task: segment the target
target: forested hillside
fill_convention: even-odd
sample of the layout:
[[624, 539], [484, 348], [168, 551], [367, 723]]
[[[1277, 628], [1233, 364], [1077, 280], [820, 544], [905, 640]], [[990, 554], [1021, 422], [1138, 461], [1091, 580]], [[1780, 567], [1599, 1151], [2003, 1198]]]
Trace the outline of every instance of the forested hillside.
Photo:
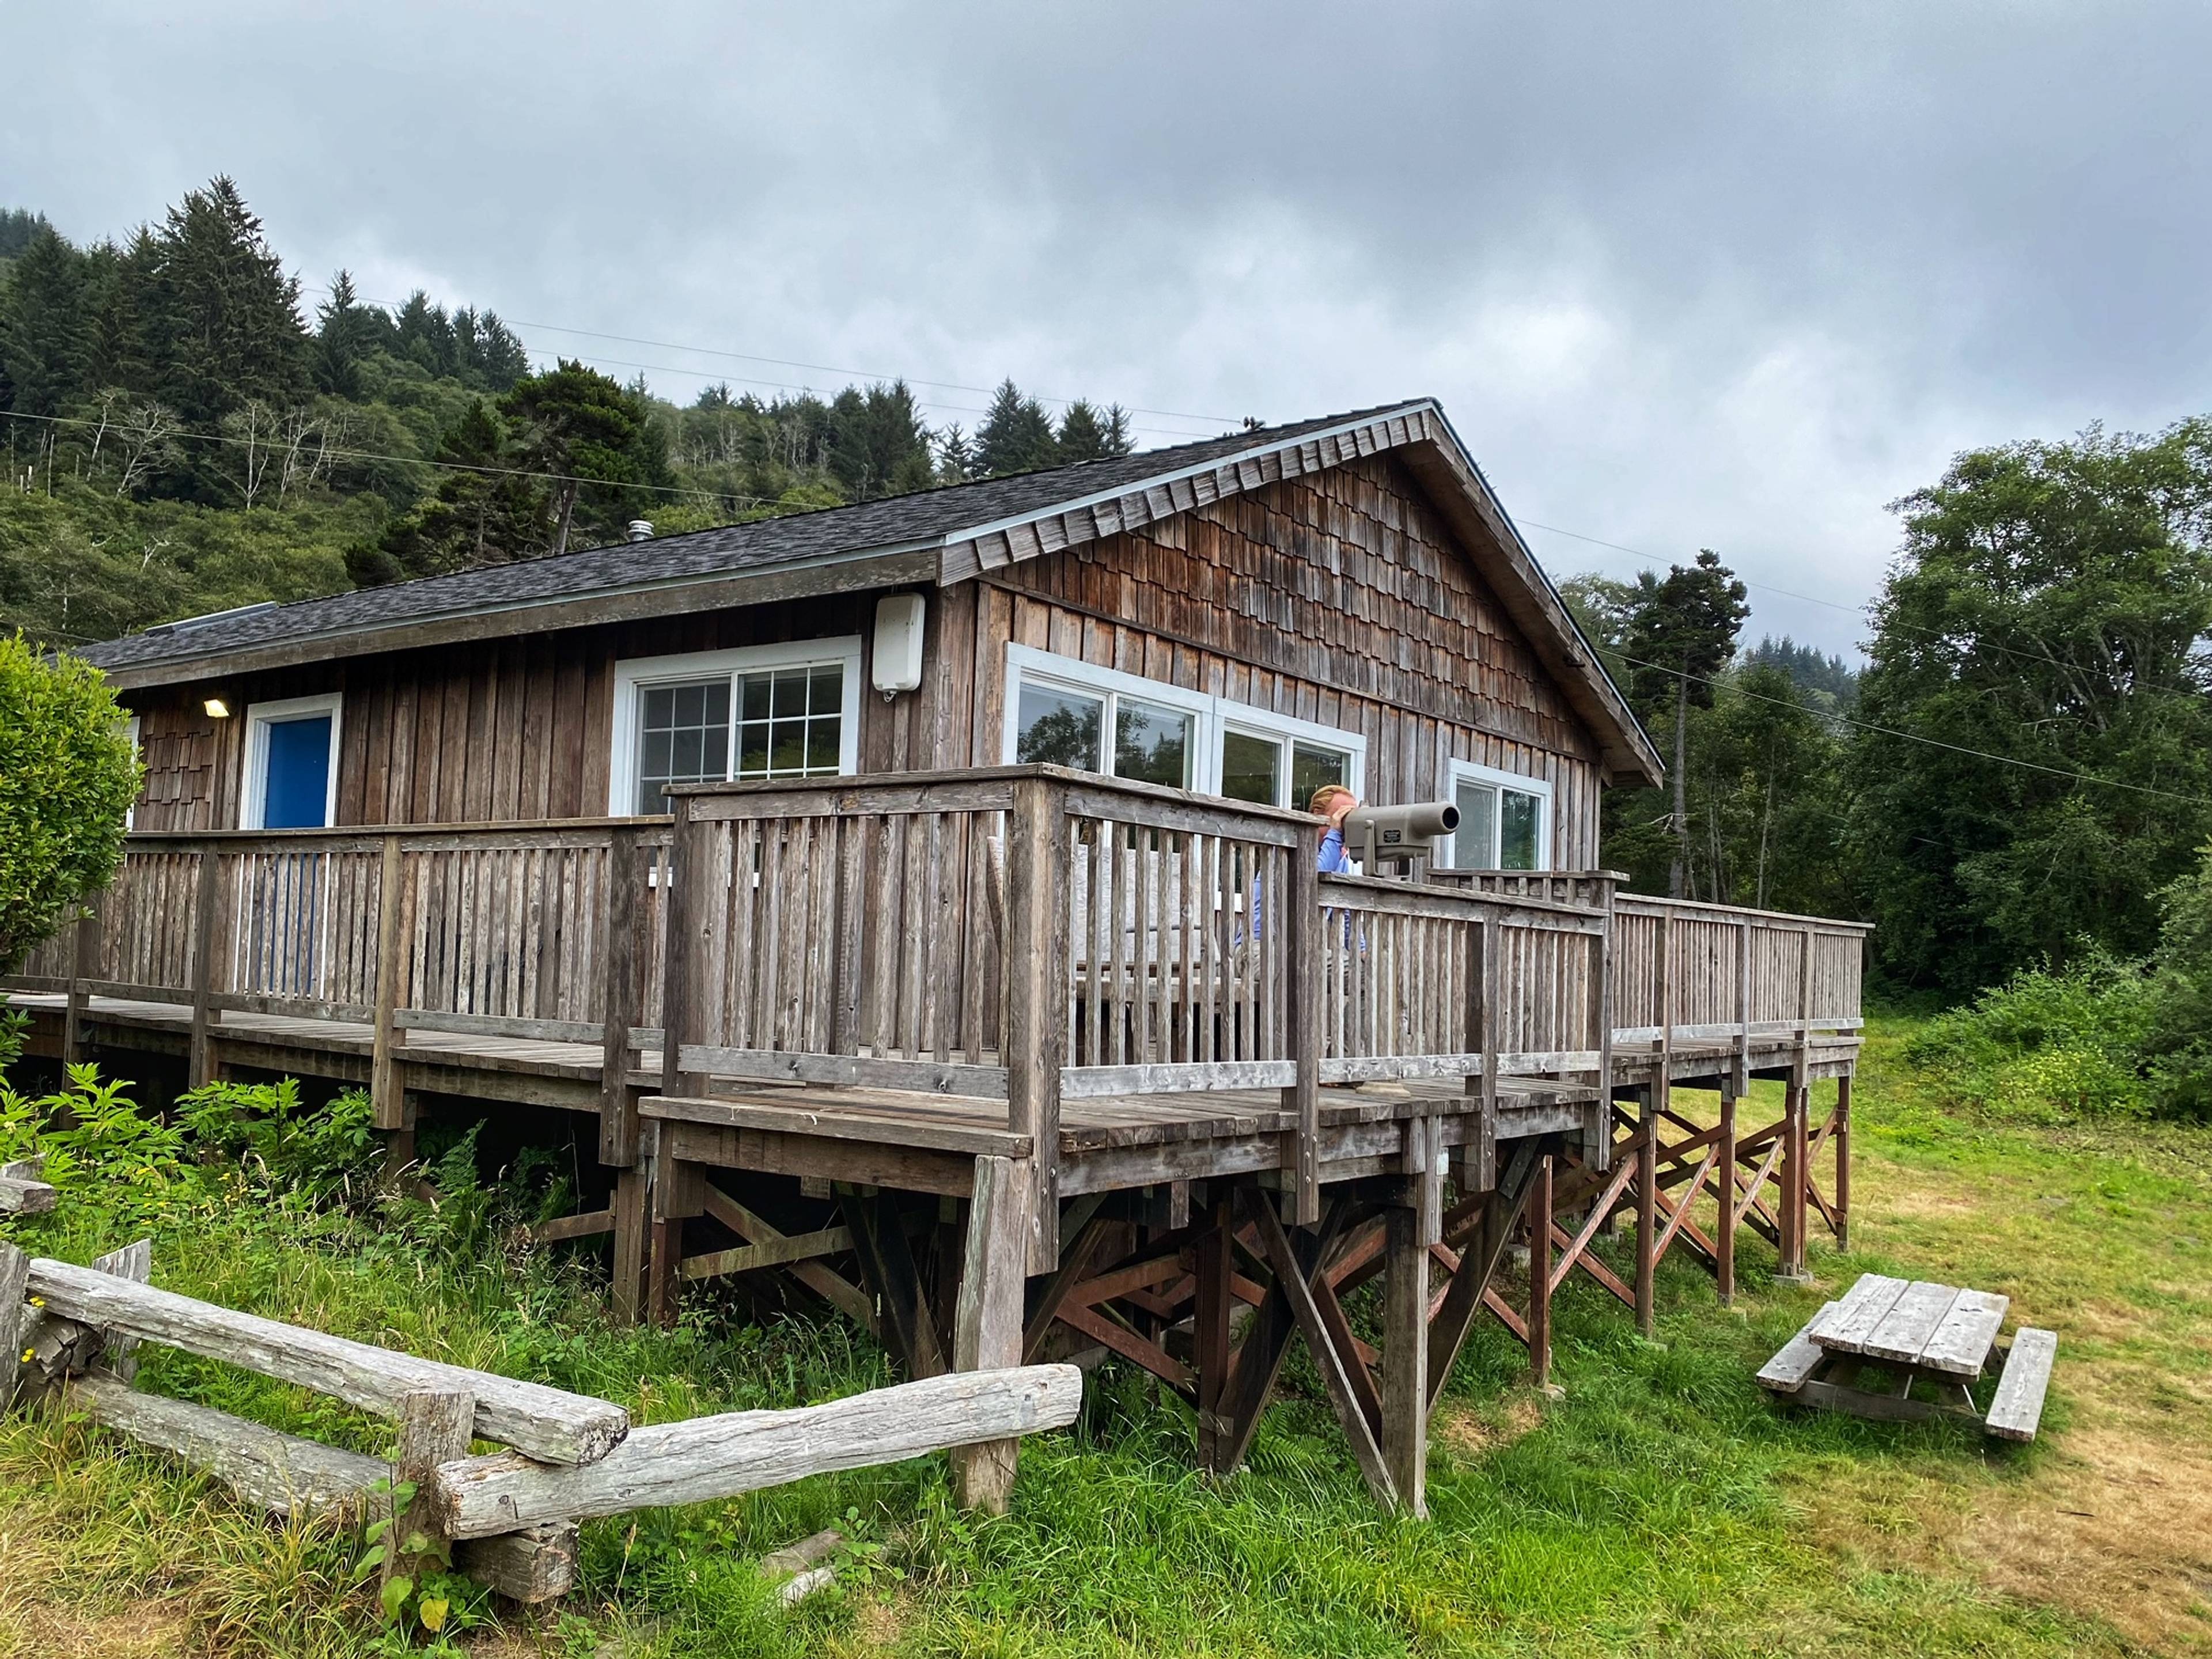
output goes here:
[[363, 301], [342, 270], [313, 304], [232, 181], [219, 178], [127, 237], [78, 247], [33, 209], [0, 210], [0, 413], [8, 446], [8, 488], [0, 493], [0, 623], [58, 643], [99, 639], [179, 616], [537, 556], [617, 538], [635, 517], [674, 532], [1128, 451], [1132, 437], [1123, 412], [1078, 401], [1055, 418], [1008, 381], [974, 433], [926, 425], [907, 386], [896, 383], [764, 399], [714, 386], [684, 408], [574, 362], [536, 373], [520, 337], [489, 309], [447, 308], [418, 292], [392, 310]]

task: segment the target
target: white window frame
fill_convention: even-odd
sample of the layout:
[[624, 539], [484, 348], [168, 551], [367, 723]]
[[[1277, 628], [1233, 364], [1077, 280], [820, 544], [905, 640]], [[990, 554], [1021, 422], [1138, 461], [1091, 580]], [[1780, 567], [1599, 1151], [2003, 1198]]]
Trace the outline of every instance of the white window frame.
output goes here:
[[266, 780], [269, 753], [269, 729], [272, 725], [325, 714], [330, 716], [329, 756], [326, 774], [325, 828], [335, 825], [343, 719], [343, 693], [331, 693], [250, 704], [245, 708], [246, 732], [244, 781], [240, 810], [240, 828], [255, 831], [264, 828]]
[[839, 666], [842, 675], [838, 773], [848, 775], [858, 771], [862, 639], [854, 635], [623, 660], [616, 664], [608, 804], [610, 817], [635, 817], [638, 783], [638, 695], [641, 688], [724, 677], [732, 680], [731, 755], [725, 769], [735, 766], [740, 704], [734, 680], [741, 673], [800, 667]]
[[[1540, 803], [1536, 869], [1544, 872], [1552, 868], [1554, 823], [1554, 793], [1551, 781], [1468, 761], [1454, 759], [1446, 763], [1448, 798], [1455, 803], [1459, 787], [1464, 781], [1481, 782], [1537, 798]], [[1459, 857], [1458, 836], [1454, 834], [1449, 867], [1495, 868], [1495, 863], [1465, 865]], [[1496, 833], [1502, 834], [1502, 809], [1495, 819]], [[1496, 848], [1490, 850], [1492, 860], [1496, 855]]]
[[1101, 724], [1102, 759], [1110, 764], [1116, 699], [1125, 696], [1192, 716], [1188, 788], [1202, 790], [1212, 699], [1201, 693], [1116, 670], [1093, 666], [1073, 659], [1011, 642], [1006, 648], [1007, 657], [1002, 751], [1008, 763], [1015, 763], [1018, 751], [1020, 688], [1024, 682], [1067, 690], [1099, 700], [1106, 704]]
[[[1002, 755], [1007, 763], [1015, 763], [1018, 750], [1020, 688], [1024, 680], [1106, 699], [1109, 704], [1104, 730], [1111, 732], [1112, 699], [1124, 696], [1194, 715], [1194, 750], [1188, 787], [1197, 793], [1220, 794], [1222, 736], [1231, 729], [1285, 743], [1304, 740], [1349, 756], [1347, 786], [1362, 794], [1367, 749], [1365, 736], [1115, 669], [1103, 667], [1032, 647], [1010, 642], [1006, 647]], [[1288, 791], [1290, 770], [1286, 754], [1279, 792]]]
[[[137, 714], [127, 714], [124, 722], [125, 735], [131, 746], [134, 760], [143, 763], [142, 733], [142, 716]], [[137, 796], [135, 793], [131, 804], [126, 808], [125, 821], [126, 833], [135, 830], [135, 816]], [[139, 782], [139, 791], [143, 793], [144, 779], [142, 774]]]

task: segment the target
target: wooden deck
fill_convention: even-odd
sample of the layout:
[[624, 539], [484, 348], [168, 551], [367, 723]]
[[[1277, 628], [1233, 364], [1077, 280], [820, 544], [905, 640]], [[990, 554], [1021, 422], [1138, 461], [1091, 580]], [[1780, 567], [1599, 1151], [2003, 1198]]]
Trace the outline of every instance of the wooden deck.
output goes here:
[[[1416, 1437], [1470, 1319], [1486, 1307], [1547, 1364], [1550, 1294], [1581, 1272], [1650, 1321], [1656, 1262], [1686, 1249], [1732, 1294], [1740, 1234], [1768, 1239], [1783, 1274], [1802, 1274], [1809, 1224], [1848, 1232], [1850, 1095], [1860, 1025], [1858, 925], [1624, 895], [1607, 872], [1440, 872], [1419, 881], [1316, 874], [1311, 818], [1045, 767], [691, 787], [668, 819], [132, 838], [123, 871], [82, 926], [45, 947], [5, 990], [34, 1017], [33, 1052], [171, 1054], [196, 1084], [238, 1070], [319, 1075], [365, 1086], [402, 1159], [422, 1096], [590, 1112], [616, 1194], [608, 1211], [540, 1230], [546, 1237], [614, 1233], [617, 1307], [671, 1316], [684, 1283], [768, 1273], [870, 1322], [918, 1376], [1103, 1346], [1144, 1365], [1199, 1407], [1202, 1459], [1233, 1468], [1293, 1331], [1316, 1352], [1368, 1480], [1387, 1501], [1420, 1506]], [[1337, 1297], [1381, 1273], [1394, 1334], [1378, 1352], [1353, 1336]], [[1620, 1277], [1589, 1247], [1617, 1219], [1634, 1224], [1634, 1272]], [[1718, 1089], [1722, 1122], [1701, 1127], [1669, 1104], [1677, 1085]], [[1517, 1310], [1495, 1283], [1511, 1237], [1534, 1260]], [[1754, 1078], [1784, 1084], [1778, 1120], [1736, 1121]], [[1229, 1307], [1255, 1310], [1232, 1355]]]

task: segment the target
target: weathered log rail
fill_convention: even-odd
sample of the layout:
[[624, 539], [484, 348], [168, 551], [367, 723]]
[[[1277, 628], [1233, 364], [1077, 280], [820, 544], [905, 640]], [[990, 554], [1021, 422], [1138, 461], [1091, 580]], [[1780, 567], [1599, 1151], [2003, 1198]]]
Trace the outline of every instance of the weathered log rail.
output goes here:
[[[35, 1392], [216, 1475], [249, 1502], [285, 1515], [380, 1501], [404, 1480], [419, 1489], [404, 1522], [408, 1557], [448, 1552], [455, 1566], [520, 1601], [553, 1600], [574, 1583], [577, 1523], [586, 1518], [721, 1498], [832, 1471], [882, 1464], [940, 1450], [1000, 1443], [1073, 1422], [1080, 1403], [1081, 1373], [1066, 1364], [967, 1370], [794, 1410], [738, 1412], [633, 1430], [626, 1411], [611, 1402], [429, 1360], [229, 1310], [152, 1287], [150, 1249], [143, 1241], [87, 1267], [27, 1255], [0, 1241], [0, 1409], [7, 1407], [27, 1372]], [[131, 1348], [139, 1340], [160, 1343], [324, 1393], [397, 1424], [398, 1455], [390, 1462], [276, 1431], [227, 1413], [136, 1389]], [[388, 1535], [386, 1570], [403, 1561], [399, 1528]], [[512, 1449], [472, 1456], [477, 1438]]]

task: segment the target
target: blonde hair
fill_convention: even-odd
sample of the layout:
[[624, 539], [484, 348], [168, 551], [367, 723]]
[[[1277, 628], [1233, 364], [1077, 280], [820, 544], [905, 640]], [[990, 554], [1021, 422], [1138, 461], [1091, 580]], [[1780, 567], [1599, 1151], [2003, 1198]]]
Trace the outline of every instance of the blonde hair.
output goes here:
[[1327, 803], [1340, 795], [1356, 800], [1357, 797], [1351, 789], [1340, 784], [1324, 784], [1316, 789], [1310, 799], [1308, 811], [1317, 816], [1327, 816]]

